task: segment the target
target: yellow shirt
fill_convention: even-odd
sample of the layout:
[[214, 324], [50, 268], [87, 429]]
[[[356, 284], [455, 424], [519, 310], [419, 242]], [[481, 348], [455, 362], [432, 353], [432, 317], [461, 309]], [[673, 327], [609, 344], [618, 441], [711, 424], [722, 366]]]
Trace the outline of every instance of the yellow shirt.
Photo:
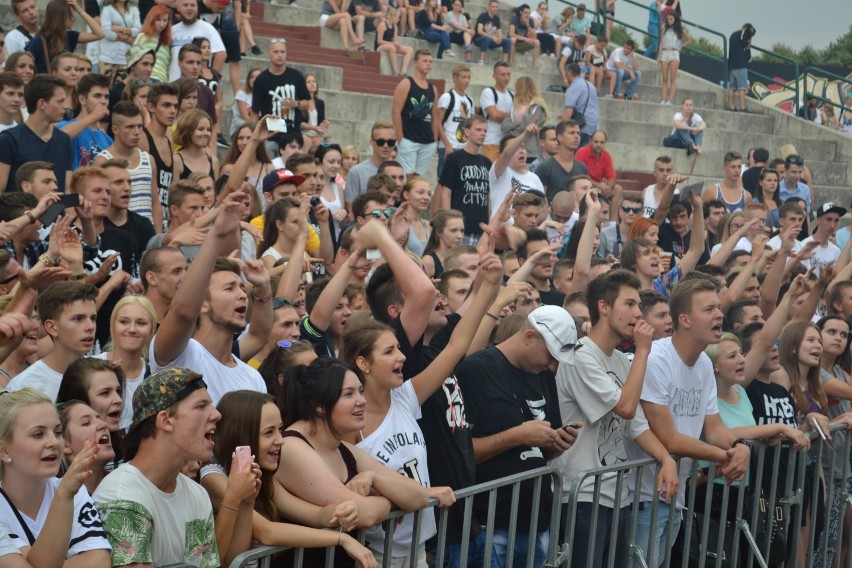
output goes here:
[[[312, 256], [315, 256], [320, 247], [320, 240], [318, 234], [310, 224], [308, 227], [309, 233], [306, 245], [306, 252]], [[250, 224], [258, 229], [263, 234], [265, 219], [265, 215], [261, 215], [251, 220]]]

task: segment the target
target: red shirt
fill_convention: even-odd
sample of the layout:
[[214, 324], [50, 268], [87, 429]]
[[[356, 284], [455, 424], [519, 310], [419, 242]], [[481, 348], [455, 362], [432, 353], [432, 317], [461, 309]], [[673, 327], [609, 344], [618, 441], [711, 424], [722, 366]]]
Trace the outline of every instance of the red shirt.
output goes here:
[[588, 171], [588, 175], [594, 182], [599, 182], [603, 179], [612, 180], [618, 178], [613, 166], [611, 154], [604, 149], [599, 157], [595, 157], [590, 146], [584, 146], [575, 152], [575, 159], [586, 165]]

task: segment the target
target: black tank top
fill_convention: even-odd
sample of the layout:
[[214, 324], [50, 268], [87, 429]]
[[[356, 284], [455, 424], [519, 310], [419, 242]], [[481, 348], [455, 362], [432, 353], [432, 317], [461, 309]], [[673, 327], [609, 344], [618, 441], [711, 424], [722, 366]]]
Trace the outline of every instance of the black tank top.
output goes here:
[[[173, 178], [173, 162], [167, 165], [159, 154], [156, 144], [151, 134], [147, 129], [142, 129], [148, 142], [149, 150], [148, 152], [154, 161], [158, 172], [157, 187], [158, 185], [158, 194], [164, 215], [167, 215], [168, 209], [168, 190]], [[166, 137], [171, 152], [172, 147], [171, 142], [167, 139]]]
[[[182, 180], [188, 179], [190, 175], [195, 173], [187, 167], [185, 162], [183, 156], [178, 153], [177, 155], [181, 160], [183, 165], [183, 169], [181, 173], [180, 178]], [[209, 154], [206, 154], [207, 159], [209, 164], [209, 175], [215, 182], [216, 178], [214, 172], [212, 159]]]
[[[325, 566], [326, 550], [313, 548], [304, 550], [302, 566], [311, 567]], [[350, 481], [357, 473], [355, 457], [342, 442], [338, 447], [338, 449], [347, 469], [347, 478], [343, 483]], [[356, 564], [346, 553], [344, 549], [338, 546], [335, 550], [333, 568], [353, 568]], [[295, 566], [295, 554], [291, 549], [283, 553], [272, 562], [273, 568], [290, 568]], [[299, 438], [313, 449], [312, 444], [299, 432], [292, 430], [287, 430], [281, 433], [284, 438], [289, 437]]]
[[434, 267], [434, 271], [433, 278], [439, 278], [443, 271], [443, 266], [441, 261], [435, 252], [431, 252], [427, 255], [433, 259]]
[[[390, 42], [394, 41], [393, 40], [395, 28], [386, 24], [386, 28], [382, 35], [383, 41]], [[378, 50], [379, 43], [378, 42], [378, 34], [374, 43], [374, 50]]]
[[421, 88], [412, 77], [408, 77], [410, 87], [402, 110], [404, 138], [419, 144], [429, 144], [435, 141], [432, 125], [432, 108], [434, 104], [435, 93], [432, 85], [427, 82], [427, 88]]

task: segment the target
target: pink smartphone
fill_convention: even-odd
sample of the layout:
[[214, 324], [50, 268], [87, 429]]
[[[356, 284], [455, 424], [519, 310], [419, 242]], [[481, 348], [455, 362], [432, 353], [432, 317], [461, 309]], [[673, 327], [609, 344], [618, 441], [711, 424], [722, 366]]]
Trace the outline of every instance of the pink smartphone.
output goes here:
[[248, 446], [239, 446], [235, 448], [235, 453], [237, 460], [237, 471], [242, 472], [247, 471], [251, 465], [253, 460], [252, 459], [251, 448]]

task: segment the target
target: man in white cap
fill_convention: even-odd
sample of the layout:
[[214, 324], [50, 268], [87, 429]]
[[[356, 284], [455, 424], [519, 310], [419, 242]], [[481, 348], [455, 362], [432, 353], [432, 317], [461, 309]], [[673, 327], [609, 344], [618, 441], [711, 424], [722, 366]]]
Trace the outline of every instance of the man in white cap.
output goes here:
[[[627, 542], [630, 513], [625, 508], [630, 503], [626, 477], [622, 479], [620, 498], [617, 503], [618, 483], [616, 472], [600, 477], [600, 493], [595, 497], [597, 477], [587, 477], [579, 488], [576, 521], [572, 527], [566, 527], [570, 487], [579, 472], [592, 468], [615, 466], [627, 460], [623, 440], [626, 435], [662, 464], [657, 483], [658, 488], [665, 486], [667, 498], [677, 494], [679, 483], [676, 463], [650, 429], [639, 402], [655, 329], [641, 317], [639, 283], [637, 275], [625, 270], [613, 270], [591, 281], [586, 292], [591, 328], [588, 335], [579, 340], [574, 365], [560, 364], [556, 380], [561, 415], [564, 422], [584, 424], [574, 446], [554, 461], [563, 476], [563, 529], [572, 531], [567, 535], [573, 543], [572, 566], [586, 566], [589, 555], [593, 556], [592, 566], [603, 566], [608, 550], [615, 549], [617, 566], [627, 565]], [[627, 338], [635, 342], [635, 354], [632, 361], [616, 348]], [[622, 509], [617, 533], [612, 535], [612, 520], [617, 508]], [[591, 533], [592, 519], [597, 509], [598, 519], [595, 533]]]
[[[481, 483], [546, 466], [547, 460], [555, 458], [572, 446], [578, 434], [577, 427], [562, 424], [555, 387], [554, 375], [560, 363], [573, 364], [577, 346], [577, 334], [573, 319], [562, 307], [542, 306], [529, 314], [523, 328], [505, 341], [468, 357], [458, 366], [455, 373], [465, 397], [465, 413], [472, 430], [476, 467], [476, 482]], [[514, 565], [524, 565], [528, 547], [535, 547], [535, 566], [543, 565], [548, 550], [552, 492], [549, 481], [541, 484], [540, 508], [533, 512], [534, 482], [521, 483], [517, 514], [517, 532], [510, 536], [512, 489], [506, 488], [498, 491], [496, 513], [492, 523], [494, 527], [493, 554], [505, 565], [509, 538], [515, 537]], [[474, 506], [477, 519], [488, 519], [488, 498], [477, 499]], [[537, 514], [536, 534], [528, 534], [532, 514]]]
[[816, 209], [816, 228], [813, 235], [800, 242], [803, 247], [812, 241], [816, 243], [812, 257], [802, 261], [805, 266], [813, 269], [814, 273], [819, 276], [821, 266], [832, 265], [839, 259], [841, 251], [839, 247], [831, 241], [837, 229], [839, 219], [846, 214], [847, 209], [830, 202], [822, 205]]

